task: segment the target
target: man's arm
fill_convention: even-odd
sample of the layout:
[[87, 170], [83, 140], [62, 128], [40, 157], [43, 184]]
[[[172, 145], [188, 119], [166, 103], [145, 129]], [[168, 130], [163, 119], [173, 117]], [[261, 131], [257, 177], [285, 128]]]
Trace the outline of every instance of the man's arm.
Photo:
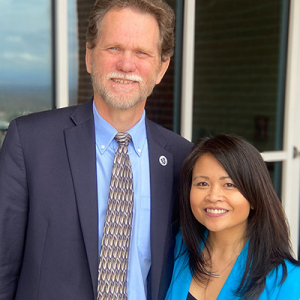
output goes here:
[[22, 145], [16, 121], [12, 121], [0, 152], [0, 300], [7, 300], [14, 299], [18, 280], [18, 276], [21, 268], [22, 263], [28, 212], [28, 193], [25, 164]]

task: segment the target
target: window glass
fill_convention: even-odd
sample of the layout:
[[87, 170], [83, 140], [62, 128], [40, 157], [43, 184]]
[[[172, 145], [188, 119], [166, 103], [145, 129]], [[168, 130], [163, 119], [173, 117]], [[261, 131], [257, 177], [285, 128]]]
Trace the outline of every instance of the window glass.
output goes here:
[[33, 112], [53, 108], [52, 73], [51, 12], [51, 4], [49, 0], [0, 0], [0, 38], [1, 42], [0, 53], [0, 144], [2, 141], [4, 133], [10, 121], [14, 118], [21, 115]]
[[78, 67], [79, 63], [78, 46], [78, 30], [77, 7], [77, 1], [72, 0], [68, 0], [68, 45], [69, 59], [68, 64], [69, 62], [69, 105], [73, 105], [77, 104], [78, 100]]
[[86, 70], [85, 58], [86, 48], [86, 35], [90, 11], [91, 11], [96, 0], [68, 0], [71, 1], [76, 1], [77, 5], [77, 13], [78, 35], [78, 80], [77, 101], [79, 104], [88, 101], [93, 95], [93, 91], [90, 76]]
[[175, 31], [176, 38], [175, 51], [174, 55], [171, 59], [169, 67], [160, 84], [155, 87], [153, 92], [147, 100], [146, 107], [146, 113], [148, 118], [169, 129], [174, 131], [179, 132], [179, 124], [180, 94], [181, 77], [180, 70], [181, 65], [182, 23], [182, 1], [168, 0], [167, 3], [174, 9], [176, 16], [176, 22], [177, 20]]
[[252, 143], [261, 151], [282, 150], [282, 145], [286, 56], [287, 40], [288, 8], [289, 1], [279, 0], [260, 1], [256, 0], [243, 1], [237, 0], [217, 0], [213, 1], [203, 0], [196, 2], [195, 60], [194, 95], [193, 128], [193, 141], [205, 135], [223, 132], [242, 136]]
[[281, 194], [282, 190], [281, 190], [282, 172], [282, 162], [266, 162], [266, 165], [268, 169], [270, 176], [272, 180], [275, 191], [279, 198], [281, 198]]

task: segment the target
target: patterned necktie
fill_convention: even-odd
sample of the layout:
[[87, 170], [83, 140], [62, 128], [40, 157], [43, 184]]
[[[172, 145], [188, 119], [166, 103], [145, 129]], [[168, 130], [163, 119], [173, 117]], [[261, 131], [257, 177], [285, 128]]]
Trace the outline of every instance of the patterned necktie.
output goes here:
[[114, 299], [127, 299], [127, 273], [128, 255], [130, 240], [132, 222], [133, 208], [133, 188], [132, 171], [127, 147], [132, 137], [127, 133], [118, 133], [115, 137], [119, 144], [115, 154], [112, 172], [107, 211], [103, 233], [98, 274], [98, 285], [97, 300], [103, 299], [107, 300]]

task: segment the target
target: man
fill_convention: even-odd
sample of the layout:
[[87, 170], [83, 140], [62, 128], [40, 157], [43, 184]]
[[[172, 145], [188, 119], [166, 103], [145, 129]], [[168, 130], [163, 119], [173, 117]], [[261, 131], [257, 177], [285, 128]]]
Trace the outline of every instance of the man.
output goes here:
[[173, 34], [174, 20], [173, 11], [161, 0], [101, 0], [96, 2], [91, 15], [87, 36], [86, 67], [92, 78], [94, 93], [94, 98], [83, 105], [29, 115], [12, 121], [0, 153], [0, 299], [45, 300], [70, 299], [74, 300], [111, 299], [107, 296], [100, 295], [101, 283], [97, 278], [102, 276], [103, 255], [101, 251], [108, 210], [109, 189], [113, 162], [118, 143], [114, 138], [118, 132], [130, 134], [131, 138], [128, 148], [133, 178], [133, 213], [127, 267], [124, 271], [126, 278], [126, 291], [123, 299], [164, 299], [172, 273], [174, 238], [178, 224], [174, 218], [174, 206], [177, 200], [177, 183], [182, 162], [191, 146], [188, 141], [148, 120], [144, 111], [146, 100], [155, 85], [161, 81], [168, 67], [173, 50], [174, 40]]

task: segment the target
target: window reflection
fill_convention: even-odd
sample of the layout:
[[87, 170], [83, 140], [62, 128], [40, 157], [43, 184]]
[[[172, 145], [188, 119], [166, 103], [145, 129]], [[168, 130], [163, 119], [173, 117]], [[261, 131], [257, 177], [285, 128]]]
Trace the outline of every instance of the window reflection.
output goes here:
[[79, 45], [78, 40], [78, 29], [77, 6], [77, 1], [73, 0], [68, 0], [68, 41], [69, 63], [69, 104], [74, 105], [78, 103], [78, 70], [79, 60], [78, 49]]
[[289, 1], [281, 0], [260, 1], [252, 0], [247, 1], [233, 0], [217, 0], [213, 1], [196, 1], [196, 15], [194, 101], [193, 136], [194, 140], [204, 135], [223, 132], [241, 135], [254, 144], [261, 151], [282, 150], [283, 111], [287, 38], [288, 5]]
[[273, 183], [277, 196], [281, 199], [281, 188], [282, 170], [282, 162], [266, 162], [266, 165], [267, 167]]
[[0, 31], [0, 38], [1, 42], [0, 53], [0, 144], [3, 137], [4, 130], [12, 119], [21, 115], [33, 112], [52, 108], [52, 90], [51, 67], [52, 63], [51, 58], [51, 4], [49, 0], [38, 1], [36, 0], [7, 0], [5, 1], [0, 1], [0, 18], [1, 22]]
[[[174, 55], [171, 59], [169, 67], [162, 80], [154, 89], [152, 93], [147, 100], [146, 105], [146, 109], [147, 117], [153, 121], [171, 130], [179, 132], [179, 117], [176, 115], [180, 114], [178, 111], [180, 104], [180, 88], [181, 74], [178, 74], [180, 69], [181, 61], [180, 54], [181, 56], [181, 45], [182, 41], [180, 36], [182, 29], [182, 25], [177, 22], [175, 30], [176, 39], [175, 42], [175, 51]], [[171, 0], [167, 0], [168, 5], [174, 9], [176, 15], [177, 21], [182, 19], [181, 15], [183, 11], [176, 9], [180, 6], [181, 1]], [[177, 71], [177, 75], [175, 75]]]

